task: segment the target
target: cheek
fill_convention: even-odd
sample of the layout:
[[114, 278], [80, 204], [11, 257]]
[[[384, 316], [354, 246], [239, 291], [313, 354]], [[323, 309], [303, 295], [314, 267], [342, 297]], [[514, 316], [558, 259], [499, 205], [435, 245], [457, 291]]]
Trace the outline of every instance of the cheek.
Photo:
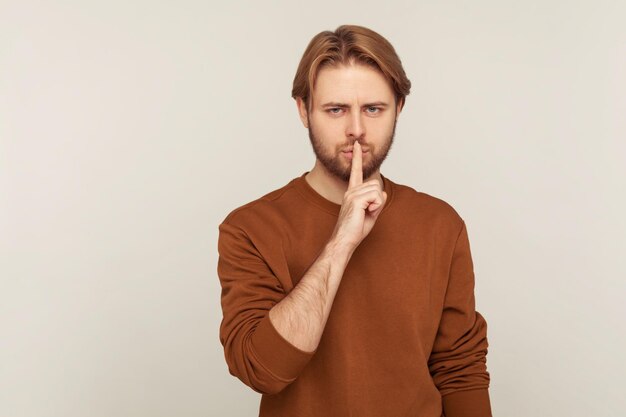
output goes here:
[[387, 136], [393, 127], [393, 123], [387, 120], [383, 120], [379, 119], [371, 122], [373, 123], [369, 123], [367, 127], [367, 132], [371, 139], [376, 140], [380, 139], [385, 136]]
[[319, 121], [312, 122], [314, 130], [317, 136], [321, 139], [325, 139], [331, 141], [336, 141], [339, 136], [339, 139], [343, 138], [344, 129], [343, 124], [337, 121], [321, 121], [317, 120]]

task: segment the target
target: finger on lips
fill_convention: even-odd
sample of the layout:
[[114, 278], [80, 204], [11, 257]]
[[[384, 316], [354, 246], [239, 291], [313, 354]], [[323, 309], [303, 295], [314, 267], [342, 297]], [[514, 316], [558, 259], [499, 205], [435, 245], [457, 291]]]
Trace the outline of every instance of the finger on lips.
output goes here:
[[351, 163], [351, 174], [349, 182], [349, 188], [352, 188], [363, 183], [362, 160], [362, 154], [360, 144], [357, 142], [355, 142], [353, 147]]

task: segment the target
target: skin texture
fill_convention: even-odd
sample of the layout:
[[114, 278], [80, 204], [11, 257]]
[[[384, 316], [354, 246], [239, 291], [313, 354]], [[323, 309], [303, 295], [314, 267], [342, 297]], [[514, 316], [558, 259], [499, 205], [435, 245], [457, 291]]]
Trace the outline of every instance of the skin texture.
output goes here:
[[[312, 352], [317, 349], [337, 291], [350, 258], [363, 239], [370, 233], [387, 200], [387, 194], [382, 188], [382, 182], [378, 170], [390, 148], [400, 107], [395, 108], [393, 92], [382, 76], [371, 68], [358, 66], [322, 69], [314, 94], [313, 107], [309, 114], [301, 99], [299, 105], [301, 118], [308, 128], [317, 159], [314, 170], [310, 172], [312, 184], [320, 194], [340, 202], [341, 206], [336, 225], [324, 248], [294, 288], [268, 312], [272, 324], [284, 338], [303, 351]], [[331, 112], [321, 106], [329, 101], [347, 104], [346, 108], [330, 107]], [[387, 103], [387, 107], [375, 109], [370, 104], [379, 101]], [[343, 149], [352, 147], [353, 158], [348, 158], [342, 154]], [[361, 145], [366, 146], [369, 152], [362, 152]]]
[[[307, 110], [306, 104], [299, 97], [296, 101], [299, 115], [303, 124], [308, 130], [309, 136], [316, 158], [315, 165], [306, 177], [307, 182], [322, 196], [340, 205], [347, 190], [351, 167], [351, 160], [341, 151], [351, 148], [356, 141], [363, 147], [363, 176], [364, 180], [377, 179], [381, 184], [380, 167], [390, 151], [393, 141], [397, 119], [402, 109], [402, 103], [395, 104], [394, 91], [380, 72], [368, 66], [352, 64], [347, 66], [325, 67], [320, 70], [314, 87], [311, 93], [312, 99], [311, 108]], [[336, 106], [322, 107], [329, 102], [346, 104], [344, 108]], [[367, 106], [377, 102], [387, 103], [386, 107], [377, 105]]]

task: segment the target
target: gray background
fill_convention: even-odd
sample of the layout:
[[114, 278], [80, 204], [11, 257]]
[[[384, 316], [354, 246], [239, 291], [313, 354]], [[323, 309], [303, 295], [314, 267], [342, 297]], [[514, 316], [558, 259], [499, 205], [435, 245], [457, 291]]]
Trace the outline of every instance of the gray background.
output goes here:
[[0, 416], [255, 416], [261, 397], [228, 373], [217, 332], [221, 317], [219, 281], [216, 272], [218, 223], [233, 209], [279, 187], [313, 167], [314, 155], [289, 93], [298, 62], [312, 35], [345, 23], [365, 25], [383, 34], [395, 47], [414, 86], [397, 126], [396, 142], [381, 171], [391, 179], [450, 202], [467, 222], [475, 266], [477, 308], [488, 320], [492, 407], [497, 416], [624, 416], [626, 243], [626, 160], [626, 3], [622, 1], [354, 1], [330, 2], [84, 1], [0, 1]]

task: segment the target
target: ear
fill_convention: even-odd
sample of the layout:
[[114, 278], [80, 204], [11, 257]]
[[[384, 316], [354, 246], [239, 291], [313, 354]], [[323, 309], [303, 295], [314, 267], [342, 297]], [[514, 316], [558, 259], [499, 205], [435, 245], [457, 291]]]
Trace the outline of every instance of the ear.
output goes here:
[[300, 118], [304, 126], [304, 127], [308, 129], [308, 124], [307, 113], [306, 104], [302, 98], [300, 97], [296, 97], [296, 103], [299, 115]]

